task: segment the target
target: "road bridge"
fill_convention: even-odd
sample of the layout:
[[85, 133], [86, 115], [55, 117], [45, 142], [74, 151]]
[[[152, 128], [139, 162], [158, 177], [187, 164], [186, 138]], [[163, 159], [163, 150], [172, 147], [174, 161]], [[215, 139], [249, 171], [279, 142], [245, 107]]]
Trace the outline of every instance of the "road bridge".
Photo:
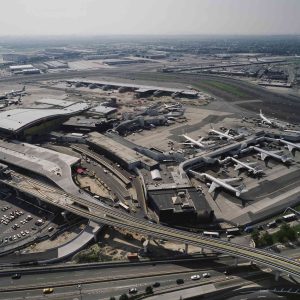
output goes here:
[[98, 154], [92, 153], [91, 151], [77, 145], [71, 145], [71, 148], [81, 154], [85, 155], [90, 158], [94, 160], [98, 163], [105, 167], [107, 169], [111, 171], [117, 177], [127, 186], [131, 185], [131, 181], [120, 172], [107, 162], [101, 158]]
[[234, 256], [244, 258], [255, 263], [267, 266], [277, 271], [300, 277], [300, 263], [295, 260], [264, 250], [249, 247], [214, 238], [210, 238], [196, 234], [175, 229], [170, 227], [149, 223], [149, 222], [111, 208], [101, 203], [92, 203], [88, 200], [69, 194], [57, 188], [40, 182], [25, 176], [12, 172], [12, 177], [9, 179], [2, 179], [0, 182], [29, 195], [40, 199], [46, 202], [71, 212], [99, 223], [127, 229], [145, 234], [145, 235], [158, 238], [171, 240], [204, 248]]

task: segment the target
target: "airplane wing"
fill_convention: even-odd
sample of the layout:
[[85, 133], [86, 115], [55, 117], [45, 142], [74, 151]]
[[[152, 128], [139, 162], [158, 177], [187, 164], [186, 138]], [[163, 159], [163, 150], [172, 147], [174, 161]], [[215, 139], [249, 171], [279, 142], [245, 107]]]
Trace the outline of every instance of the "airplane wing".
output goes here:
[[222, 179], [220, 180], [226, 183], [230, 183], [233, 182], [240, 181], [240, 178], [228, 178], [226, 179]]
[[239, 170], [243, 168], [245, 168], [245, 167], [239, 164], [236, 164], [234, 168], [234, 170]]
[[219, 185], [214, 182], [211, 183], [208, 193], [209, 192], [210, 193], [214, 192], [215, 189], [221, 186], [219, 186]]
[[298, 143], [293, 144], [295, 145], [287, 145], [288, 147], [288, 149], [291, 153], [296, 147], [300, 147], [300, 144]]
[[260, 155], [261, 155], [261, 159], [264, 160], [268, 157], [268, 154], [261, 152]]
[[196, 141], [199, 142], [199, 143], [203, 141], [204, 137], [202, 137]]

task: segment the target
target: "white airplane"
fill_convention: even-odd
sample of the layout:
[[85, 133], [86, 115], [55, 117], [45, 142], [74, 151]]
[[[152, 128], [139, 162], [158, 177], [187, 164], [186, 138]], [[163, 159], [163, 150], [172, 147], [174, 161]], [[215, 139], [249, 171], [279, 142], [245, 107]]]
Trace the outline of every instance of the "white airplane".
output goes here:
[[294, 143], [286, 141], [282, 139], [278, 139], [278, 141], [286, 145], [287, 145], [289, 151], [292, 152], [293, 152], [294, 149], [300, 150], [300, 143]]
[[20, 90], [13, 90], [10, 92], [4, 94], [9, 97], [14, 97], [22, 95], [26, 93], [25, 90], [26, 87], [24, 85], [23, 88]]
[[261, 108], [260, 110], [260, 116], [262, 120], [262, 122], [268, 125], [274, 126], [275, 127], [284, 128], [287, 126], [273, 119], [270, 119], [263, 115]]
[[292, 158], [287, 156], [288, 155], [281, 155], [277, 154], [283, 151], [268, 151], [255, 146], [252, 146], [251, 148], [260, 153], [262, 161], [263, 160], [265, 160], [269, 156], [275, 159], [279, 160], [284, 163], [289, 163], [293, 161], [293, 159]]
[[190, 141], [182, 144], [187, 145], [196, 146], [202, 149], [205, 149], [207, 146], [208, 145], [200, 142], [202, 142], [204, 138], [203, 137], [198, 140], [197, 141], [187, 135], [183, 134], [182, 136], [187, 140]]
[[210, 193], [214, 192], [216, 188], [222, 187], [227, 190], [236, 193], [234, 194], [238, 197], [243, 193], [247, 192], [248, 191], [243, 184], [237, 187], [234, 187], [228, 183], [233, 182], [240, 181], [240, 178], [236, 178], [220, 179], [216, 178], [213, 176], [206, 173], [199, 173], [194, 171], [190, 171], [192, 174], [201, 179], [203, 179], [203, 178], [211, 181], [210, 187], [208, 192]]
[[227, 132], [222, 132], [214, 129], [210, 129], [209, 132], [215, 133], [220, 139], [224, 139], [224, 138], [228, 140], [234, 140], [238, 138], [242, 137], [242, 135], [234, 136], [229, 134], [229, 130], [225, 131]]
[[233, 169], [238, 170], [243, 169], [247, 169], [249, 173], [253, 173], [251, 174], [256, 175], [264, 173], [264, 171], [260, 168], [258, 167], [256, 162], [248, 163], [243, 162], [238, 160], [233, 157], [229, 157], [231, 161], [232, 161], [236, 163], [234, 167], [236, 167]]
[[293, 133], [300, 134], [300, 131], [294, 130], [284, 130], [285, 132], [289, 132]]
[[177, 103], [171, 104], [163, 104], [163, 107], [167, 109], [174, 108], [178, 108], [183, 106], [178, 102]]

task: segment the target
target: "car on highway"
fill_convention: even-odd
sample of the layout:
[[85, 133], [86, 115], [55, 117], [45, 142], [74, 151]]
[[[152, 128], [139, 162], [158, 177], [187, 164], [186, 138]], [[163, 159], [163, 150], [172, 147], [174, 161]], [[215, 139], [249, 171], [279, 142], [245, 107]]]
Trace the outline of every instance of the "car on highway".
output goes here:
[[160, 287], [161, 283], [160, 285], [160, 282], [155, 282], [153, 285], [154, 288]]
[[43, 294], [48, 294], [53, 293], [54, 289], [52, 288], [44, 288], [43, 290]]
[[21, 274], [20, 273], [16, 273], [12, 275], [11, 278], [14, 279], [20, 279], [21, 278]]
[[202, 274], [203, 278], [209, 278], [211, 276], [210, 273], [206, 272], [208, 273], [204, 273]]
[[138, 292], [137, 288], [130, 288], [129, 290], [129, 294], [134, 294]]
[[198, 280], [202, 277], [198, 274], [193, 275], [191, 276], [191, 280]]
[[184, 280], [180, 278], [181, 279], [177, 279], [176, 282], [178, 284], [183, 284], [184, 282]]

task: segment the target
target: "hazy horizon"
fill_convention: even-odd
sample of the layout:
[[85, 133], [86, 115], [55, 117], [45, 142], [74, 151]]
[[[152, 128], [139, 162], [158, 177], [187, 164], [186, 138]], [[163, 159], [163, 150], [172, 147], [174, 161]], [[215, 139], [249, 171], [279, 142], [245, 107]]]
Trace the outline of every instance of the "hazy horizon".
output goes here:
[[242, 0], [127, 0], [29, 0], [2, 0], [2, 15], [0, 21], [0, 36], [34, 36], [50, 36], [54, 37], [65, 36], [102, 36], [106, 37], [110, 35], [117, 36], [173, 36], [177, 35], [198, 36], [227, 36], [237, 35], [241, 36], [290, 35], [300, 35], [300, 20], [299, 16], [300, 6], [300, 0]]

